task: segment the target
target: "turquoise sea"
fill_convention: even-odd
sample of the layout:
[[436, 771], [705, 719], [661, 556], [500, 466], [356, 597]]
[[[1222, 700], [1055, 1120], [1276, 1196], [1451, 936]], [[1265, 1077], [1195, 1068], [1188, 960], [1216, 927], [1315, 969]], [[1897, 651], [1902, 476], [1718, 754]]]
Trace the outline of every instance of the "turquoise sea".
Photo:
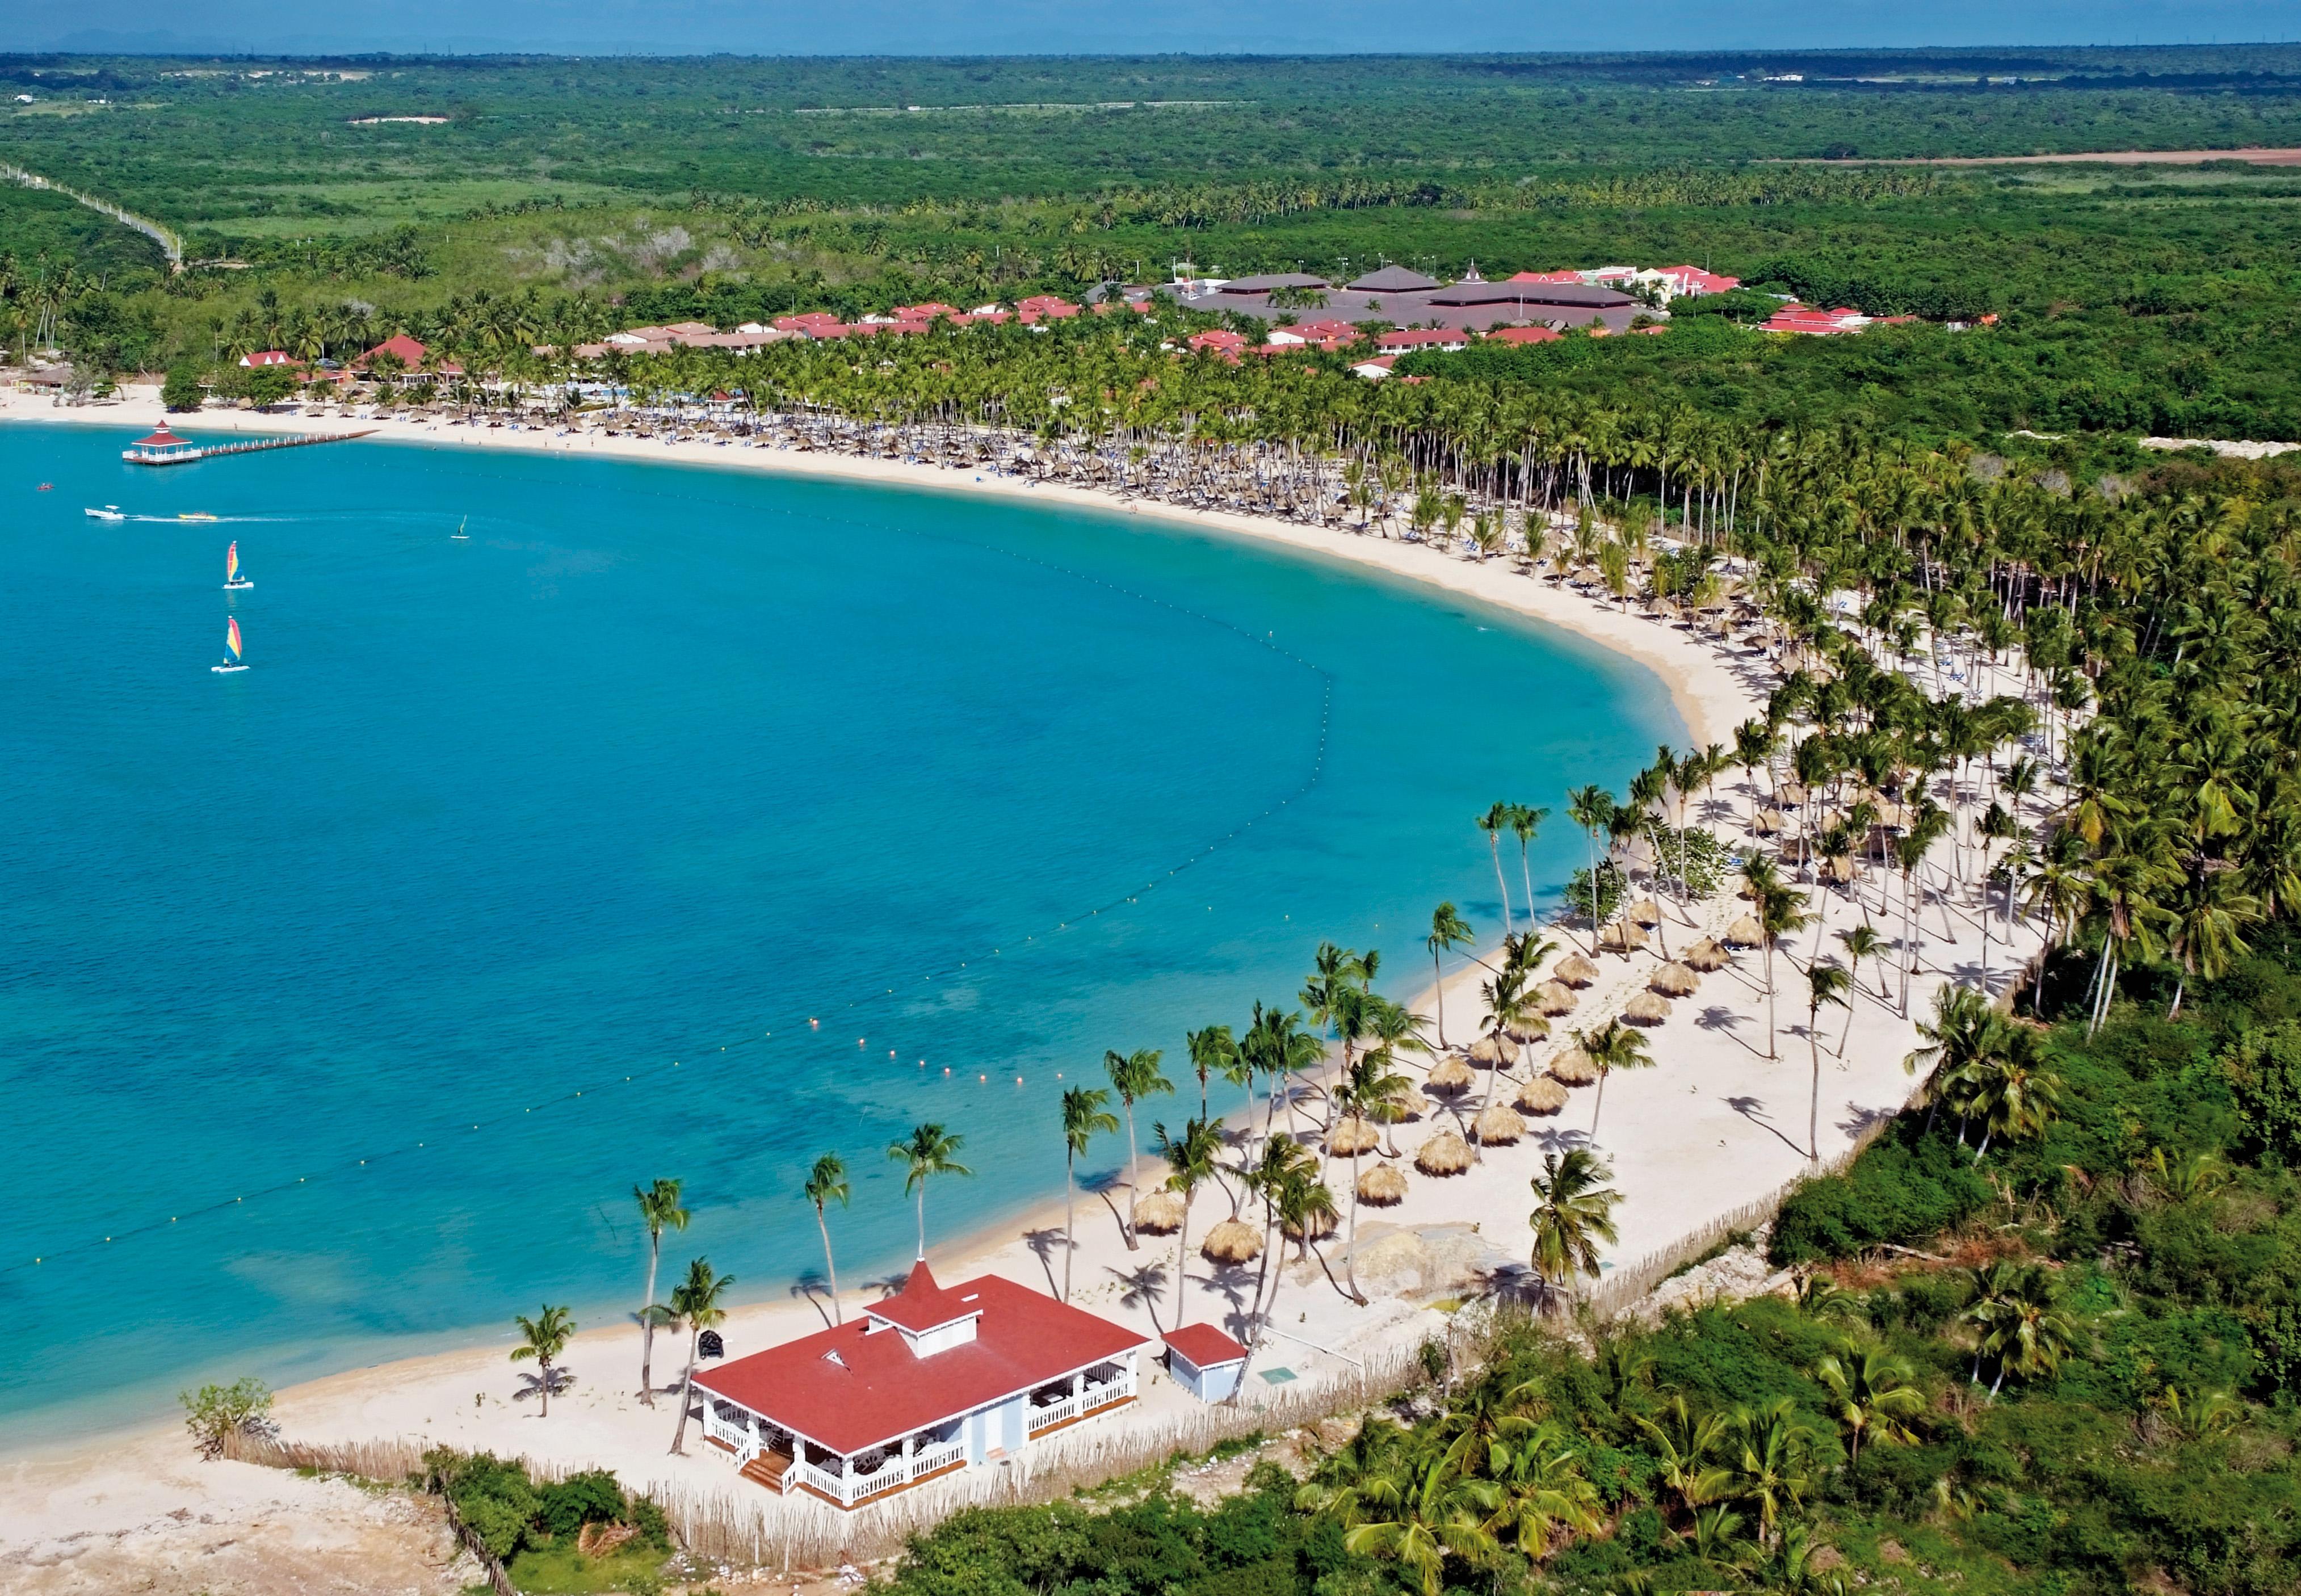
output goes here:
[[[8, 1109], [0, 1140], [0, 1430], [20, 1442], [165, 1414], [186, 1383], [255, 1372], [277, 1385], [388, 1357], [489, 1338], [548, 1298], [593, 1324], [632, 1310], [643, 1280], [632, 1183], [682, 1176], [696, 1218], [666, 1243], [666, 1274], [704, 1253], [750, 1298], [782, 1296], [821, 1266], [802, 1172], [821, 1149], [847, 1156], [856, 1196], [833, 1220], [849, 1288], [908, 1259], [913, 1220], [884, 1144], [925, 1118], [963, 1133], [975, 1176], [931, 1189], [930, 1237], [950, 1238], [1060, 1191], [1055, 1101], [1111, 1048], [1161, 1047], [1184, 1082], [1184, 1029], [1293, 998], [1319, 938], [1382, 948], [1390, 990], [1420, 990], [1430, 907], [1452, 897], [1487, 938], [1500, 931], [1493, 872], [1471, 816], [1498, 797], [1561, 806], [1569, 782], [1623, 780], [1680, 727], [1657, 678], [1577, 639], [1336, 563], [1143, 518], [692, 468], [359, 443], [152, 470], [119, 462], [131, 429], [0, 426], [1, 659], [0, 1074]], [[1583, 847], [1560, 817], [1535, 845], [1534, 881], [1554, 892]], [[1195, 1109], [1190, 1085], [1139, 1116], [1142, 1135]], [[244, 629], [248, 672], [217, 676], [228, 614]], [[221, 591], [226, 545], [236, 538], [252, 590]], [[81, 508], [109, 502], [138, 519], [99, 523]]]

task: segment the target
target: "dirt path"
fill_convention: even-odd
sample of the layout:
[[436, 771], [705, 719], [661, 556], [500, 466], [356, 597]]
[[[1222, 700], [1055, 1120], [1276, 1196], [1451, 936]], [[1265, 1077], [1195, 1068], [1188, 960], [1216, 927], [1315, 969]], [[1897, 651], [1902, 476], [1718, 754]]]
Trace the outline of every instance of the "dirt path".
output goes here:
[[2094, 163], [2117, 165], [2172, 164], [2191, 165], [2208, 161], [2236, 160], [2263, 166], [2301, 166], [2301, 148], [2250, 148], [2213, 150], [2151, 151], [2143, 150], [2017, 155], [1889, 158], [1818, 158], [1800, 161], [1795, 163], [1841, 165], [1975, 165]]

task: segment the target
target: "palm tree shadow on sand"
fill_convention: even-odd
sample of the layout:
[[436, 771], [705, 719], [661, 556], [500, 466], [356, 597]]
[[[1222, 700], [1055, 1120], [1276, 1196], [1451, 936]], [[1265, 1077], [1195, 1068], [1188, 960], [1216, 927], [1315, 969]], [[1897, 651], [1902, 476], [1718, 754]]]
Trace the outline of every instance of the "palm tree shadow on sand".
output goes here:
[[1053, 1265], [1068, 1241], [1061, 1227], [1048, 1226], [1024, 1232], [1022, 1238], [1026, 1247], [1039, 1260], [1046, 1275], [1050, 1294], [1059, 1299], [1062, 1293]]
[[1769, 1119], [1764, 1099], [1749, 1096], [1727, 1097], [1724, 1100], [1730, 1108], [1753, 1124], [1773, 1134], [1793, 1151], [1803, 1156], [1807, 1149], [1799, 1145]]
[[[519, 1374], [520, 1388], [515, 1394], [514, 1401], [521, 1401], [544, 1394], [546, 1381], [542, 1373], [523, 1371]], [[556, 1365], [549, 1372], [549, 1395], [561, 1396], [573, 1385], [574, 1378], [573, 1370], [564, 1365]]]
[[1107, 1272], [1121, 1283], [1121, 1304], [1129, 1308], [1142, 1308], [1150, 1320], [1154, 1332], [1159, 1333], [1158, 1308], [1167, 1284], [1168, 1272], [1162, 1262], [1147, 1262], [1131, 1270], [1108, 1268]]

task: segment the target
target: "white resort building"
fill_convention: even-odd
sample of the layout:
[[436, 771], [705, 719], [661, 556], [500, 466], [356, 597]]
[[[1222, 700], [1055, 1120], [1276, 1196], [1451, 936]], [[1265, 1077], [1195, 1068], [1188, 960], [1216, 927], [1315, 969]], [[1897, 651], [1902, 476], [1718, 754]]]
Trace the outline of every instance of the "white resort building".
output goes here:
[[1147, 1337], [1002, 1278], [988, 1275], [943, 1289], [920, 1260], [898, 1292], [866, 1308], [863, 1317], [695, 1375], [707, 1439], [732, 1456], [744, 1476], [780, 1493], [805, 1492], [849, 1509], [933, 1478], [1021, 1453], [1032, 1441], [1136, 1400], [1138, 1352]]

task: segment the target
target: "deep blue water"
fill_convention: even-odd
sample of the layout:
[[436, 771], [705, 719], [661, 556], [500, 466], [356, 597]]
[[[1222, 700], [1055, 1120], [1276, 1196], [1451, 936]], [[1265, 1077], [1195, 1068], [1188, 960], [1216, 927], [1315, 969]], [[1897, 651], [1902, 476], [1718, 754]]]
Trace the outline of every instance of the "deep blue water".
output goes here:
[[[255, 1372], [275, 1383], [485, 1335], [548, 1298], [591, 1323], [630, 1308], [642, 1281], [632, 1183], [682, 1176], [697, 1216], [665, 1263], [705, 1253], [750, 1297], [782, 1295], [820, 1261], [802, 1171], [820, 1149], [844, 1152], [857, 1191], [836, 1224], [844, 1283], [908, 1259], [912, 1218], [884, 1144], [924, 1118], [958, 1131], [976, 1175], [930, 1191], [930, 1232], [945, 1238], [1060, 1189], [1054, 1101], [1111, 1047], [1161, 1046], [1183, 1080], [1183, 1029], [1292, 998], [1319, 937], [1385, 950], [1393, 991], [1418, 990], [1430, 907], [1451, 896], [1490, 937], [1500, 915], [1476, 813], [1500, 796], [1558, 806], [1569, 781], [1621, 779], [1680, 727], [1656, 678], [1576, 639], [1335, 564], [1142, 519], [692, 469], [358, 444], [152, 470], [120, 464], [123, 429], [1, 428], [0, 741], [8, 793], [0, 847], [0, 1080], [7, 1105], [0, 1235], [0, 1424], [19, 1439], [158, 1413], [188, 1380]], [[1560, 819], [1536, 845], [1536, 883], [1561, 882], [1581, 845]], [[240, 619], [251, 670], [215, 676], [228, 612]], [[204, 509], [222, 522], [87, 520], [105, 501], [155, 518]], [[220, 591], [225, 544], [236, 537], [253, 590]]]

